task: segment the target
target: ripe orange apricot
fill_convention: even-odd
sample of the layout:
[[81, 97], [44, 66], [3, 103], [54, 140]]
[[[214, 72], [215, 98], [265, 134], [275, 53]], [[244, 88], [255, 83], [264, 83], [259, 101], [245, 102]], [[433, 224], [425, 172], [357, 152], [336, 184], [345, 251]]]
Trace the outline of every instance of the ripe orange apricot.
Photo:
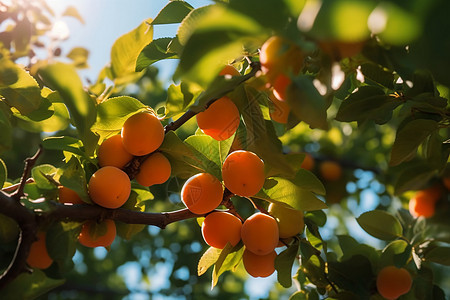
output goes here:
[[286, 124], [288, 120], [289, 114], [291, 109], [287, 102], [278, 100], [276, 97], [271, 94], [269, 97], [271, 101], [272, 105], [270, 107], [270, 116], [272, 120], [282, 124]]
[[247, 249], [245, 249], [243, 255], [243, 263], [247, 273], [253, 277], [267, 277], [274, 273], [275, 269], [275, 258], [278, 256], [274, 250], [265, 255], [259, 255], [255, 254]]
[[87, 247], [92, 247], [92, 248], [101, 246], [106, 247], [110, 246], [113, 242], [116, 236], [116, 226], [114, 221], [110, 219], [106, 219], [100, 223], [91, 220], [87, 221], [82, 225], [82, 229], [80, 234], [78, 240], [81, 244]]
[[140, 166], [139, 172], [135, 177], [136, 181], [140, 184], [144, 186], [151, 186], [155, 184], [161, 184], [167, 181], [171, 174], [171, 165], [169, 161], [163, 154], [159, 152], [155, 152], [150, 155]]
[[437, 184], [425, 189], [417, 191], [414, 197], [410, 199], [409, 204], [409, 210], [412, 216], [416, 218], [422, 216], [426, 218], [431, 218], [434, 214], [437, 201], [441, 198], [443, 192], [442, 187], [438, 184]]
[[342, 175], [342, 169], [340, 165], [336, 162], [332, 161], [325, 161], [320, 164], [319, 169], [322, 178], [328, 181], [336, 181], [340, 179]]
[[46, 233], [42, 231], [38, 231], [37, 236], [37, 240], [32, 243], [29, 254], [26, 261], [29, 266], [33, 268], [44, 269], [48, 268], [53, 262], [53, 259], [49, 255], [47, 250], [46, 241]]
[[302, 68], [304, 56], [300, 48], [291, 42], [284, 38], [279, 36], [272, 36], [263, 44], [260, 50], [260, 61], [263, 73], [267, 76], [269, 82], [273, 83], [277, 76], [282, 73], [287, 74], [297, 74], [300, 70]]
[[442, 181], [444, 185], [447, 190], [450, 190], [450, 177], [444, 177], [442, 180]]
[[241, 75], [237, 69], [233, 66], [231, 65], [227, 65], [219, 72], [219, 76], [224, 76], [228, 75], [235, 76], [239, 76]]
[[222, 176], [225, 186], [233, 193], [241, 196], [248, 197], [253, 196], [260, 191], [264, 184], [265, 178], [264, 167], [264, 163], [255, 153], [244, 150], [238, 150], [229, 154], [225, 160], [222, 167]]
[[268, 211], [271, 216], [274, 217], [278, 224], [280, 238], [287, 238], [292, 237], [298, 234], [303, 231], [305, 223], [303, 217], [303, 212], [292, 208], [282, 204], [271, 203], [268, 208]]
[[122, 142], [125, 149], [134, 156], [142, 156], [150, 153], [156, 150], [162, 143], [164, 139], [164, 128], [158, 118], [154, 115], [148, 112], [140, 112], [129, 117], [124, 124], [121, 131]]
[[217, 178], [208, 173], [199, 173], [189, 178], [182, 187], [181, 194], [181, 199], [182, 201], [190, 211], [196, 214], [204, 214], [213, 210], [219, 206], [223, 198], [223, 186]]
[[84, 202], [75, 191], [62, 185], [58, 187], [59, 201], [61, 203], [84, 204]]
[[314, 167], [315, 163], [314, 159], [312, 155], [308, 153], [305, 153], [305, 156], [303, 161], [301, 165], [301, 168], [311, 171]]
[[225, 96], [214, 102], [204, 111], [197, 114], [196, 116], [198, 127], [206, 134], [219, 141], [226, 140], [234, 134], [239, 126], [240, 118], [239, 110], [231, 99]]
[[93, 202], [106, 208], [114, 209], [123, 205], [127, 200], [131, 191], [131, 185], [130, 180], [127, 174], [118, 168], [111, 166], [106, 166], [96, 171], [92, 176], [89, 181], [88, 191]]
[[230, 213], [226, 212], [213, 212], [206, 216], [202, 224], [202, 235], [206, 243], [210, 246], [217, 248], [222, 249], [229, 243], [233, 246], [237, 245], [241, 238], [241, 230], [242, 224], [239, 218]]
[[113, 166], [119, 168], [123, 168], [128, 162], [132, 160], [133, 155], [128, 152], [124, 147], [122, 141], [121, 135], [114, 135], [103, 141], [98, 150], [97, 154], [100, 167], [109, 166]]
[[279, 239], [279, 231], [277, 221], [272, 217], [266, 214], [262, 213], [256, 213], [246, 219], [241, 229], [241, 238], [243, 242], [247, 249], [255, 254], [260, 255], [265, 255], [270, 253], [277, 247]]
[[406, 269], [402, 268], [398, 268], [394, 266], [386, 266], [378, 273], [376, 283], [379, 294], [388, 300], [392, 300], [396, 299], [402, 295], [408, 293], [411, 288], [412, 284], [412, 279], [410, 273]]
[[273, 91], [274, 95], [277, 99], [281, 101], [285, 101], [287, 98], [287, 89], [288, 87], [291, 83], [292, 82], [290, 78], [286, 75], [282, 73], [275, 78], [272, 85], [273, 87]]

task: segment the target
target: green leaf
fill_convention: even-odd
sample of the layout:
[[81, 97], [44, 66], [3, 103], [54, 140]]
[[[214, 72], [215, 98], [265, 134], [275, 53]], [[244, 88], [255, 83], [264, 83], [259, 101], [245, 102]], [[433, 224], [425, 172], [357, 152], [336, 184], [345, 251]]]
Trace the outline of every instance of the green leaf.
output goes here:
[[383, 68], [383, 67], [374, 63], [365, 63], [361, 65], [361, 71], [365, 78], [366, 79], [373, 81], [379, 84], [384, 87], [386, 87], [390, 89], [394, 89], [394, 78], [395, 78], [393, 73], [384, 69]]
[[333, 262], [335, 261], [328, 262], [328, 272], [329, 280], [333, 282], [343, 289], [351, 291], [355, 293], [361, 297], [361, 299], [369, 299], [370, 295], [371, 286], [373, 282], [374, 274], [372, 267], [367, 257], [360, 255], [355, 255], [347, 260], [339, 262]]
[[291, 287], [292, 283], [292, 267], [297, 256], [299, 249], [299, 243], [295, 242], [286, 249], [277, 255], [275, 259], [275, 268], [277, 271], [277, 278], [279, 283], [285, 288]]
[[204, 274], [210, 267], [216, 263], [222, 251], [222, 249], [214, 248], [215, 247], [211, 247], [207, 249], [207, 250], [202, 256], [199, 261], [197, 269], [198, 276], [200, 276]]
[[0, 102], [0, 152], [10, 149], [12, 145], [12, 127], [9, 118], [10, 111], [6, 104], [1, 99]]
[[402, 240], [396, 240], [391, 242], [384, 248], [379, 261], [379, 268], [390, 265], [394, 265], [400, 268], [405, 266], [407, 262], [411, 257], [411, 252], [412, 248], [406, 241]]
[[213, 271], [212, 278], [212, 282], [211, 289], [216, 285], [221, 274], [229, 270], [235, 271], [241, 261], [244, 249], [240, 243], [236, 247], [230, 246], [232, 245], [228, 243], [221, 252], [214, 266]]
[[291, 108], [291, 112], [300, 120], [310, 125], [311, 128], [328, 129], [327, 116], [327, 105], [324, 97], [320, 95], [313, 83], [311, 76], [301, 75], [292, 79], [292, 83], [287, 87], [287, 102]]
[[[202, 154], [211, 161], [217, 165], [217, 167], [221, 169], [224, 161], [231, 147], [233, 141], [234, 135], [228, 139], [223, 141], [218, 141], [209, 136], [205, 135], [194, 135], [187, 138], [185, 142], [194, 148]], [[221, 177], [217, 179], [221, 180]]]
[[16, 118], [18, 126], [30, 132], [54, 132], [66, 129], [69, 125], [70, 121], [69, 113], [58, 92], [49, 92], [48, 95], [43, 95], [42, 104], [47, 103], [49, 106], [44, 110], [39, 109], [26, 116], [18, 114], [13, 114]]
[[88, 158], [84, 151], [83, 143], [79, 140], [75, 138], [68, 136], [61, 136], [59, 137], [48, 137], [43, 140], [42, 144], [45, 149], [54, 150], [64, 151], [69, 152], [82, 157]]
[[185, 1], [176, 0], [168, 3], [158, 14], [155, 18], [150, 24], [152, 25], [163, 24], [168, 24], [179, 23], [192, 11], [193, 7]]
[[73, 223], [55, 223], [51, 226], [48, 229], [46, 237], [46, 243], [49, 255], [54, 261], [58, 262], [60, 266], [63, 266], [66, 261], [71, 260], [75, 253], [77, 244], [78, 244], [78, 239], [77, 239], [81, 229], [80, 223], [71, 222]]
[[400, 195], [405, 192], [411, 190], [417, 190], [423, 187], [431, 178], [437, 174], [437, 170], [432, 168], [429, 163], [425, 162], [420, 162], [416, 163], [407, 164], [401, 171], [394, 186], [394, 190], [396, 195]]
[[92, 130], [103, 137], [116, 133], [120, 131], [125, 121], [132, 115], [146, 108], [146, 107], [143, 103], [136, 99], [128, 96], [120, 96], [118, 97], [110, 98], [107, 100], [100, 103], [97, 107], [97, 117], [96, 122], [92, 125]]
[[92, 202], [88, 194], [86, 177], [84, 170], [79, 161], [74, 155], [66, 164], [62, 169], [62, 173], [60, 179], [60, 183], [65, 186], [75, 191], [80, 197], [84, 202], [92, 204]]
[[143, 70], [154, 63], [160, 60], [167, 59], [177, 59], [179, 54], [170, 52], [168, 48], [170, 44], [173, 40], [172, 38], [160, 38], [154, 40], [143, 49], [138, 56], [136, 62], [136, 66], [135, 71], [139, 72]]
[[429, 251], [426, 252], [424, 258], [425, 260], [447, 266], [450, 266], [450, 247], [437, 246]]
[[96, 147], [98, 138], [90, 129], [94, 123], [96, 118], [96, 108], [94, 102], [84, 90], [83, 85], [73, 66], [61, 63], [55, 63], [39, 69], [39, 73], [44, 80], [50, 87], [59, 92], [65, 104], [69, 110], [71, 118], [85, 147], [87, 155], [93, 154]]
[[167, 155], [172, 167], [172, 172], [175, 176], [179, 176], [183, 178], [186, 178], [198, 173], [204, 172], [212, 174], [217, 178], [221, 178], [221, 168], [193, 147], [179, 139], [177, 135], [172, 130], [166, 134], [163, 144], [158, 149], [166, 155]]
[[166, 112], [166, 117], [172, 117], [187, 110], [187, 107], [189, 107], [199, 95], [203, 91], [197, 88], [190, 84], [182, 81], [180, 85], [171, 85], [168, 89], [167, 93], [166, 106], [167, 111]]
[[1, 214], [0, 215], [0, 241], [2, 244], [6, 244], [16, 240], [19, 237], [20, 229], [16, 221], [13, 219], [5, 215]]
[[41, 101], [41, 97], [39, 85], [32, 76], [13, 62], [3, 57], [0, 61], [0, 94], [8, 105], [16, 108], [22, 115], [27, 115], [39, 108]]
[[307, 170], [303, 169], [299, 169], [296, 174], [294, 179], [290, 180], [299, 187], [317, 194], [321, 195], [325, 195], [326, 193], [325, 188], [322, 182], [317, 178], [315, 174]]
[[253, 197], [273, 202], [280, 202], [285, 203], [298, 210], [303, 211], [308, 211], [326, 209], [327, 205], [316, 197], [312, 192], [299, 187], [287, 179], [279, 177], [274, 177], [267, 179], [263, 188], [264, 189]]
[[421, 143], [430, 135], [438, 129], [438, 124], [436, 121], [429, 119], [413, 119], [405, 124], [400, 128], [398, 129], [394, 143], [392, 147], [390, 160], [389, 164], [392, 166], [398, 165], [413, 155]]
[[151, 42], [153, 38], [153, 27], [149, 25], [151, 18], [140, 24], [138, 27], [118, 38], [114, 43], [111, 49], [111, 70], [113, 79], [119, 84], [129, 76], [135, 74], [136, 61], [143, 48]]
[[359, 243], [352, 237], [348, 235], [338, 235], [338, 239], [339, 245], [343, 253], [343, 255], [341, 258], [342, 261], [348, 260], [352, 257], [356, 255], [361, 255], [365, 257], [370, 261], [373, 268], [377, 267], [379, 256], [378, 251], [374, 248], [368, 245]]
[[355, 92], [349, 95], [341, 104], [335, 119], [342, 122], [350, 122], [355, 121], [362, 122], [368, 120], [373, 120], [378, 124], [385, 124], [392, 116], [392, 111], [403, 102], [393, 97], [386, 95], [384, 91], [381, 88], [373, 86], [362, 86]]
[[32, 273], [23, 273], [21, 274], [5, 287], [2, 290], [2, 296], [6, 299], [34, 299], [40, 296], [45, 294], [55, 288], [63, 284], [66, 281], [63, 279], [53, 279], [46, 276], [44, 272], [38, 269], [34, 269]]
[[403, 230], [399, 220], [392, 215], [384, 211], [380, 210], [372, 210], [374, 211], [369, 211], [362, 214], [356, 219], [358, 223], [366, 232], [375, 237], [379, 239], [386, 240], [392, 240], [402, 236]]
[[36, 184], [39, 189], [51, 190], [56, 188], [57, 184], [52, 178], [56, 175], [57, 169], [53, 166], [49, 164], [43, 164], [38, 166], [37, 166], [32, 169], [31, 174]]
[[8, 177], [8, 174], [6, 165], [2, 159], [0, 159], [0, 189], [3, 188], [4, 184], [6, 181]]
[[89, 67], [87, 63], [89, 55], [89, 51], [85, 48], [81, 47], [75, 47], [67, 54], [67, 58], [71, 59], [72, 60], [75, 67], [80, 68], [87, 68]]
[[216, 5], [213, 5], [194, 10], [182, 21], [177, 33], [180, 42], [184, 47], [180, 57], [180, 61], [175, 74], [175, 78], [182, 78], [198, 84], [203, 87], [207, 87], [216, 76], [224, 65], [242, 55], [245, 43], [249, 40], [253, 40], [265, 30], [249, 18], [236, 12], [231, 10], [227, 10], [221, 6]]
[[69, 16], [74, 18], [81, 22], [83, 24], [85, 24], [84, 20], [80, 14], [79, 13], [75, 6], [68, 6], [64, 12], [63, 12], [62, 16]]

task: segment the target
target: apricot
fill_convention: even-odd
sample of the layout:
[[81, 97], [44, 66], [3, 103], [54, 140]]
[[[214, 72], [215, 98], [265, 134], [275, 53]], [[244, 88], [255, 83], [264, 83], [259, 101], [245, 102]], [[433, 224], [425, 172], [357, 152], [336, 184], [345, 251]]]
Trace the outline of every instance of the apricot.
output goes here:
[[135, 177], [136, 181], [140, 184], [144, 186], [151, 186], [155, 184], [161, 184], [167, 181], [171, 174], [171, 165], [169, 161], [163, 154], [159, 152], [155, 152], [150, 155], [140, 166], [139, 172]]
[[84, 202], [75, 191], [67, 187], [60, 185], [62, 186], [58, 186], [59, 203], [63, 203], [80, 204], [84, 204]]
[[265, 180], [264, 163], [255, 153], [244, 150], [239, 150], [231, 153], [227, 156], [222, 166], [222, 176], [225, 186], [233, 193], [241, 196], [248, 197], [253, 196], [260, 191], [264, 184]]
[[46, 269], [53, 263], [53, 259], [49, 255], [47, 250], [46, 241], [46, 233], [42, 231], [37, 231], [37, 240], [32, 243], [29, 254], [26, 261], [29, 266], [33, 268]]
[[233, 76], [239, 76], [241, 75], [237, 69], [231, 65], [227, 65], [219, 72], [219, 76], [224, 76], [228, 75]]
[[322, 178], [328, 181], [335, 181], [339, 180], [342, 176], [342, 167], [337, 162], [333, 161], [325, 161], [320, 164], [319, 169]]
[[416, 218], [421, 216], [427, 218], [432, 217], [435, 213], [435, 209], [437, 201], [441, 198], [443, 192], [441, 186], [436, 184], [428, 188], [421, 190], [417, 191], [414, 197], [410, 199], [409, 204], [409, 210], [411, 215]]
[[303, 64], [304, 56], [300, 48], [285, 38], [278, 36], [272, 36], [263, 44], [260, 50], [260, 61], [263, 73], [267, 76], [269, 82], [273, 84], [274, 80], [282, 73], [286, 75], [291, 73], [295, 75], [301, 70]]
[[312, 155], [308, 153], [305, 153], [305, 156], [303, 161], [301, 165], [301, 169], [302, 168], [310, 171], [313, 170], [315, 163], [314, 159]]
[[444, 185], [447, 190], [450, 190], [450, 177], [444, 177], [442, 180], [442, 181]]
[[291, 80], [288, 76], [284, 74], [281, 74], [277, 76], [273, 82], [272, 87], [273, 85], [273, 91], [274, 95], [277, 99], [281, 101], [285, 101], [287, 98], [287, 89], [289, 85], [290, 85], [292, 81]]
[[274, 217], [278, 224], [280, 238], [287, 238], [292, 237], [302, 232], [303, 232], [304, 226], [303, 212], [292, 208], [286, 205], [281, 204], [271, 203], [268, 208], [268, 211], [271, 216]]
[[275, 258], [277, 257], [277, 253], [274, 250], [265, 255], [259, 255], [255, 254], [247, 249], [245, 249], [243, 255], [243, 263], [247, 273], [253, 277], [267, 277], [275, 272]]
[[270, 112], [270, 116], [272, 120], [282, 124], [286, 124], [288, 120], [289, 114], [291, 109], [287, 102], [278, 100], [278, 99], [271, 95], [269, 97], [271, 101]]
[[206, 243], [210, 246], [217, 248], [222, 249], [229, 243], [233, 246], [237, 245], [241, 239], [241, 230], [242, 224], [239, 218], [232, 214], [227, 212], [213, 212], [206, 216], [202, 224], [202, 235]]
[[133, 159], [133, 155], [128, 152], [123, 145], [121, 135], [114, 135], [103, 141], [98, 150], [97, 154], [100, 167], [109, 166], [113, 166], [121, 169], [129, 162]]
[[279, 231], [277, 222], [274, 218], [269, 215], [262, 213], [256, 213], [246, 219], [242, 226], [241, 231], [241, 238], [243, 242], [247, 249], [255, 254], [260, 255], [265, 255], [270, 253], [277, 247], [279, 239]]
[[106, 247], [110, 246], [113, 242], [116, 236], [116, 226], [114, 221], [110, 219], [106, 219], [100, 223], [91, 220], [87, 221], [82, 225], [82, 229], [80, 234], [77, 240], [84, 246], [93, 248], [101, 246]]
[[118, 168], [111, 166], [107, 166], [102, 168], [101, 168], [94, 173], [90, 179], [88, 188], [89, 194], [93, 202], [106, 208], [114, 209], [123, 205], [127, 200], [131, 192], [131, 185], [130, 180], [127, 174]]
[[240, 118], [239, 110], [231, 99], [225, 96], [214, 102], [204, 111], [197, 114], [196, 118], [198, 126], [205, 134], [219, 141], [226, 140], [234, 134], [239, 126]]
[[142, 156], [150, 153], [159, 148], [164, 139], [164, 128], [158, 118], [154, 115], [148, 112], [140, 112], [129, 117], [124, 124], [121, 131], [122, 142], [125, 149], [134, 156]]
[[190, 211], [196, 214], [205, 214], [213, 210], [219, 206], [223, 198], [223, 186], [217, 178], [208, 173], [199, 173], [189, 178], [182, 187], [181, 194], [181, 199], [182, 201]]
[[394, 266], [386, 266], [378, 273], [376, 283], [379, 294], [388, 300], [392, 300], [396, 299], [402, 295], [408, 293], [411, 288], [412, 284], [412, 279], [410, 273], [406, 269], [402, 268], [398, 268]]

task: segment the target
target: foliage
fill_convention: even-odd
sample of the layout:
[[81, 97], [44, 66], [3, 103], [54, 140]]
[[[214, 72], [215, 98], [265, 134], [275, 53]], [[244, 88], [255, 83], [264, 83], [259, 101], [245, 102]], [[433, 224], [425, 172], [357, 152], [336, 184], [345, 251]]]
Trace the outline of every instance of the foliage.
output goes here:
[[[448, 140], [449, 114], [448, 103], [450, 82], [446, 72], [450, 66], [449, 43], [442, 43], [450, 25], [445, 13], [450, 7], [447, 1], [339, 1], [247, 0], [214, 1], [211, 5], [195, 8], [183, 0], [170, 1], [154, 19], [146, 19], [135, 29], [117, 39], [111, 50], [111, 63], [103, 69], [96, 82], [84, 84], [76, 71], [87, 65], [87, 50], [76, 48], [66, 54], [72, 63], [62, 62], [60, 48], [48, 48], [51, 57], [42, 60], [36, 54], [51, 29], [53, 13], [43, 0], [0, 4], [0, 8], [7, 12], [0, 22], [12, 22], [0, 35], [0, 184], [0, 262], [2, 294], [12, 299], [26, 299], [49, 293], [61, 297], [66, 289], [81, 297], [90, 293], [120, 297], [130, 292], [121, 273], [128, 265], [138, 269], [144, 292], [151, 290], [151, 276], [161, 276], [156, 268], [166, 265], [170, 284], [153, 292], [173, 296], [192, 295], [196, 300], [218, 294], [228, 299], [243, 297], [245, 274], [242, 265], [243, 243], [219, 249], [203, 247], [196, 220], [184, 220], [200, 217], [184, 210], [179, 196], [182, 184], [188, 178], [201, 172], [209, 173], [222, 180], [221, 166], [227, 154], [238, 149], [253, 151], [264, 161], [266, 178], [263, 188], [251, 198], [225, 194], [221, 207], [245, 219], [257, 210], [265, 213], [269, 203], [285, 204], [305, 213], [306, 230], [288, 241], [279, 249], [275, 264], [277, 281], [270, 295], [289, 294], [292, 299], [381, 299], [376, 290], [376, 274], [388, 264], [406, 268], [413, 277], [413, 288], [400, 299], [444, 299], [449, 287], [442, 277], [444, 267], [449, 265], [450, 234], [448, 189], [444, 179], [450, 176], [447, 165], [450, 152]], [[106, 138], [119, 133], [126, 119], [140, 110], [156, 113], [165, 126], [165, 138], [158, 150], [168, 158], [172, 167], [172, 176], [168, 182], [147, 188], [132, 180], [132, 192], [127, 202], [115, 212], [91, 204], [86, 183], [98, 168], [97, 148]], [[272, 36], [281, 36], [300, 49], [305, 57], [300, 72], [289, 72], [285, 100], [290, 108], [287, 124], [271, 120], [270, 77], [259, 62], [261, 45]], [[228, 140], [217, 141], [199, 131], [193, 117], [225, 94], [232, 100], [240, 112], [240, 127]], [[83, 222], [92, 219], [99, 221], [105, 218], [115, 219], [119, 237], [105, 253], [80, 246], [76, 241]], [[18, 270], [12, 263], [26, 257], [37, 229], [29, 229], [31, 223], [47, 231], [47, 247], [54, 262], [48, 269], [24, 273], [25, 261]], [[440, 191], [434, 216], [414, 218], [408, 213], [408, 203], [414, 192], [437, 186]], [[177, 58], [178, 64], [174, 76], [175, 83], [164, 90], [152, 63]], [[86, 204], [69, 206], [58, 203], [58, 185], [72, 188]], [[336, 181], [326, 180], [318, 165], [328, 160], [337, 161], [344, 171]], [[176, 36], [153, 40], [153, 32], [166, 24], [179, 24]], [[143, 158], [136, 157], [123, 170], [133, 179]], [[241, 75], [233, 77], [217, 75], [228, 63], [237, 68]], [[301, 166], [306, 153], [313, 154], [315, 165], [310, 171]], [[41, 145], [43, 152], [23, 166], [21, 160], [32, 155]], [[69, 8], [65, 14], [83, 21], [74, 8]], [[137, 94], [130, 94], [127, 86], [137, 86]]]

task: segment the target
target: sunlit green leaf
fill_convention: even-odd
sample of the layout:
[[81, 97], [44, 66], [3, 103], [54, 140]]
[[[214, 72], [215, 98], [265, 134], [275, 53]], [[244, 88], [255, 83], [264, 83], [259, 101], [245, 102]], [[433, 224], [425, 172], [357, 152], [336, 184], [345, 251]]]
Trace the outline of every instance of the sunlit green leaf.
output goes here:
[[89, 67], [87, 63], [88, 58], [89, 56], [89, 52], [87, 49], [80, 47], [74, 47], [67, 55], [67, 57], [72, 60], [75, 67], [80, 68], [85, 68]]
[[184, 18], [193, 8], [190, 4], [184, 1], [177, 0], [171, 1], [162, 9], [151, 23], [153, 25], [161, 24], [165, 24], [180, 23]]
[[0, 61], [0, 94], [8, 105], [15, 107], [21, 114], [26, 115], [39, 108], [41, 101], [41, 97], [39, 85], [31, 75], [14, 63], [6, 58], [2, 58]]
[[156, 62], [160, 60], [167, 59], [174, 59], [178, 58], [178, 54], [168, 51], [168, 45], [172, 42], [173, 38], [160, 38], [154, 40], [144, 48], [137, 58], [135, 70], [138, 72], [143, 70], [147, 67]]
[[280, 177], [274, 177], [267, 179], [262, 191], [254, 196], [256, 198], [264, 199], [270, 202], [283, 202], [298, 210], [305, 211], [318, 210], [327, 208], [327, 205], [316, 197], [312, 192], [301, 188], [288, 180]]
[[62, 173], [60, 179], [60, 183], [65, 186], [75, 191], [80, 197], [83, 201], [88, 203], [92, 203], [88, 194], [87, 186], [87, 182], [84, 170], [79, 161], [74, 155], [66, 164], [62, 169]]
[[7, 169], [6, 165], [2, 159], [0, 159], [0, 189], [2, 188], [4, 184], [8, 177]]
[[93, 154], [94, 151], [97, 144], [98, 137], [91, 131], [91, 127], [95, 121], [96, 117], [96, 108], [94, 102], [84, 90], [83, 85], [73, 66], [61, 63], [54, 63], [39, 69], [39, 73], [47, 84], [52, 88], [58, 91], [69, 111], [71, 117], [88, 154]]
[[230, 270], [234, 271], [237, 267], [241, 261], [244, 249], [240, 244], [234, 247], [228, 243], [221, 252], [214, 266], [213, 270], [212, 279], [212, 283], [211, 287], [213, 288], [218, 282], [219, 276], [226, 271]]
[[120, 79], [135, 73], [135, 69], [136, 61], [143, 48], [151, 42], [153, 38], [153, 27], [147, 23], [152, 21], [149, 19], [140, 24], [138, 27], [118, 38], [114, 43], [111, 49], [111, 68], [113, 79], [120, 83]]
[[211, 266], [215, 264], [219, 257], [222, 251], [222, 249], [215, 248], [213, 247], [209, 247], [201, 257], [198, 264], [197, 270], [198, 276], [200, 276], [204, 274]]
[[181, 113], [186, 110], [186, 108], [190, 106], [197, 97], [200, 94], [201, 90], [183, 81], [180, 85], [173, 85], [169, 86], [167, 93], [166, 108], [167, 109], [166, 116], [171, 117], [177, 114]]
[[68, 6], [63, 13], [62, 16], [69, 16], [74, 18], [78, 20], [83, 24], [85, 24], [84, 20], [80, 14], [75, 6]]
[[56, 173], [57, 169], [53, 166], [49, 164], [44, 164], [37, 166], [32, 169], [31, 174], [38, 188], [50, 190], [55, 188], [56, 187], [55, 183], [52, 179], [55, 174], [56, 176]]
[[366, 232], [375, 237], [379, 239], [386, 240], [392, 240], [397, 238], [401, 236], [403, 232], [402, 226], [397, 218], [386, 212], [381, 210], [372, 210], [374, 211], [369, 211], [362, 214], [356, 219], [358, 223]]

